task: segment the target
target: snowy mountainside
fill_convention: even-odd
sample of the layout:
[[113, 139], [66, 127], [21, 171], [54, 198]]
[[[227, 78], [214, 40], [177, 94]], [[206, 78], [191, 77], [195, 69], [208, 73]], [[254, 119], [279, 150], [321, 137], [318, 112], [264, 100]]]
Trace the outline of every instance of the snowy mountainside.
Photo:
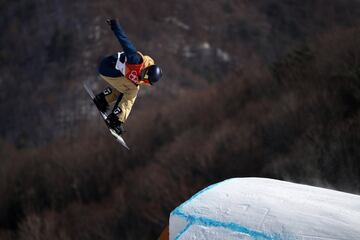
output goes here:
[[196, 194], [172, 212], [170, 218], [170, 239], [220, 239], [251, 239], [272, 240], [295, 239], [308, 240], [312, 239], [323, 240], [351, 240], [360, 239], [360, 196], [356, 195], [322, 188], [314, 187], [282, 181], [262, 178], [234, 178], [212, 185]]

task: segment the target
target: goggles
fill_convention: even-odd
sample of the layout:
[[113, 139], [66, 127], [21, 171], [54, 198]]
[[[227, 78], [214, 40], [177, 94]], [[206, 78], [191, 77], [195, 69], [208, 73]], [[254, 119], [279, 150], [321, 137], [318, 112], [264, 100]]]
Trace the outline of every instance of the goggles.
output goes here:
[[141, 70], [140, 75], [140, 80], [148, 84], [152, 84], [151, 83], [149, 79], [148, 72], [148, 68], [143, 68], [145, 69]]

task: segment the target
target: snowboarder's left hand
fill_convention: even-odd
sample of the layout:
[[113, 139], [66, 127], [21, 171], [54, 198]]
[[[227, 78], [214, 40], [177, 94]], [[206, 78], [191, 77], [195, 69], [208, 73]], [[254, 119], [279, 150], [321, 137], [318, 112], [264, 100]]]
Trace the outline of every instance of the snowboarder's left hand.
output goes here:
[[120, 24], [119, 23], [116, 19], [110, 18], [105, 21], [108, 23], [112, 30], [120, 28]]

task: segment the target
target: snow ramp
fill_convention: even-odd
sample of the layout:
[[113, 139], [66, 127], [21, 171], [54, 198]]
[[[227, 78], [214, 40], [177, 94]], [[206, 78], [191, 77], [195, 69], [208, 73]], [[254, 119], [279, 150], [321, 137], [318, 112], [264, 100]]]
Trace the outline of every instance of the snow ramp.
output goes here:
[[360, 240], [360, 196], [343, 192], [282, 181], [262, 178], [234, 178], [212, 185], [196, 194], [187, 201], [178, 207], [170, 214], [170, 240], [177, 240], [194, 239], [198, 240], [205, 239], [218, 240], [222, 239], [231, 240], [235, 239], [254, 240], [356, 240]]

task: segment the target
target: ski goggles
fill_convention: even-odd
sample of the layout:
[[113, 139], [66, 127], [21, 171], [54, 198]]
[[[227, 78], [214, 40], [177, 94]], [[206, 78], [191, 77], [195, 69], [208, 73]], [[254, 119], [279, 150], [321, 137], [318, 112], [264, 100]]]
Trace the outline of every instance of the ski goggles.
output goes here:
[[145, 68], [141, 70], [140, 75], [140, 80], [144, 81], [145, 83], [150, 84], [152, 85], [151, 81], [149, 79], [148, 72], [148, 68]]

